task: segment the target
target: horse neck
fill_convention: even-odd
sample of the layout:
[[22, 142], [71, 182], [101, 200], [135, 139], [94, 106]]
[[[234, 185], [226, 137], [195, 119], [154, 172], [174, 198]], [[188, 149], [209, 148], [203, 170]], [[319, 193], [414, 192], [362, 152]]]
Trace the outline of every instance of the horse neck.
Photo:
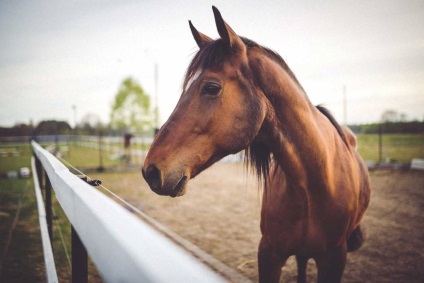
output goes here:
[[330, 140], [324, 140], [322, 131], [319, 126], [322, 117], [310, 102], [303, 90], [289, 70], [284, 68], [274, 60], [265, 56], [257, 57], [251, 64], [257, 86], [264, 94], [267, 106], [267, 114], [257, 139], [266, 145], [290, 181], [296, 183], [297, 186], [307, 187], [310, 182], [316, 183], [320, 180], [324, 181], [327, 175], [326, 144]]

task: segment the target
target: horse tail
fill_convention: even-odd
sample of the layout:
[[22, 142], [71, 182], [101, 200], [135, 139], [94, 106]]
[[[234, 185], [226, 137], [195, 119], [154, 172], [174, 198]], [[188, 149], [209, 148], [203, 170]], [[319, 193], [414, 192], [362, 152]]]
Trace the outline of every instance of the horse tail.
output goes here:
[[352, 148], [357, 149], [357, 139], [355, 135], [351, 129], [346, 126], [342, 126], [342, 131], [343, 131], [348, 142]]
[[362, 246], [365, 241], [366, 237], [366, 233], [364, 229], [360, 225], [358, 226], [357, 226], [349, 237], [347, 241], [347, 250], [348, 252], [352, 252], [357, 250]]

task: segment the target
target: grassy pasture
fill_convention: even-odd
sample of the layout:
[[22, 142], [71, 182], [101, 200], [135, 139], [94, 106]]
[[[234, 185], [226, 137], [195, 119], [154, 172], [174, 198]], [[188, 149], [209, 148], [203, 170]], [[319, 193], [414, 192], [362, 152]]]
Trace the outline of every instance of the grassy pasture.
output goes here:
[[4, 145], [0, 144], [0, 151], [1, 149], [0, 158], [0, 174], [10, 171], [17, 171], [23, 167], [30, 167], [31, 150], [30, 146], [27, 142], [22, 144], [8, 144]]
[[[402, 162], [409, 162], [414, 158], [424, 158], [424, 134], [388, 134], [382, 136], [382, 157], [383, 159], [387, 157], [392, 160], [396, 160]], [[358, 146], [358, 151], [365, 160], [369, 160], [378, 161], [379, 157], [379, 138], [377, 134], [357, 134]]]
[[[81, 145], [72, 145], [74, 144], [67, 145], [67, 151], [62, 152], [64, 159], [76, 167], [81, 168], [96, 168], [100, 166], [101, 162], [103, 167], [108, 167], [119, 166], [124, 165], [125, 161], [120, 158], [125, 152], [125, 151], [121, 143], [115, 144], [111, 144], [115, 150], [107, 149], [110, 144], [103, 143], [101, 152], [97, 148], [88, 147]], [[133, 154], [131, 157], [131, 162], [135, 164], [141, 164], [142, 160], [139, 156]], [[131, 148], [133, 150], [147, 150], [146, 145], [139, 145], [133, 144]], [[97, 146], [97, 142], [92, 144]]]

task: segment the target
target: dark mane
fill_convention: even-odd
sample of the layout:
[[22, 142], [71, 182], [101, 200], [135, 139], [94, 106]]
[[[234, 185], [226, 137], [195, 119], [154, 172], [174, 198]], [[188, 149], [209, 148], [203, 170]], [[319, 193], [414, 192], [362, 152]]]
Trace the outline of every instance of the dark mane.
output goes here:
[[340, 125], [332, 115], [329, 110], [324, 107], [320, 105], [317, 105], [316, 108], [325, 116], [326, 116], [331, 123], [336, 129], [341, 138], [346, 145], [348, 145], [348, 142], [344, 132], [343, 131]]
[[268, 175], [269, 175], [272, 156], [271, 152], [265, 144], [260, 143], [253, 141], [245, 150], [245, 160], [244, 160], [246, 168], [249, 169], [250, 166], [256, 174], [258, 178], [259, 183], [262, 183], [266, 187]]
[[[226, 60], [231, 59], [231, 54], [226, 47], [222, 39], [217, 39], [217, 40], [207, 43], [197, 52], [187, 69], [183, 85], [183, 89], [186, 89], [187, 84], [199, 69], [217, 68]], [[258, 177], [258, 180], [266, 186], [267, 178], [269, 174], [272, 155], [271, 151], [262, 143], [253, 141], [248, 148], [245, 149], [245, 162], [247, 167], [252, 166]], [[251, 40], [243, 37], [240, 37], [248, 49], [251, 48], [258, 48], [264, 52], [264, 54], [276, 62], [285, 70], [304, 92], [307, 99], [306, 93], [294, 74], [281, 56], [276, 52], [266, 47], [262, 46]], [[340, 126], [328, 110], [321, 106], [316, 106], [321, 113], [328, 118], [328, 119], [336, 129], [343, 141], [347, 144], [347, 140]]]
[[276, 52], [268, 47], [262, 46], [251, 40], [246, 38], [242, 37], [243, 42], [245, 43], [247, 47], [257, 47], [259, 48], [263, 51], [271, 58], [281, 66], [299, 86], [305, 94], [307, 94], [306, 93], [298, 80], [283, 58]]
[[[269, 175], [272, 156], [271, 152], [266, 145], [259, 142], [253, 141], [249, 147], [245, 149], [245, 162], [247, 167], [252, 166], [257, 174], [259, 182], [262, 182], [266, 188], [267, 182], [267, 176]], [[344, 143], [348, 146], [348, 142], [344, 132], [341, 127], [332, 115], [329, 110], [319, 104], [316, 108], [332, 123]]]

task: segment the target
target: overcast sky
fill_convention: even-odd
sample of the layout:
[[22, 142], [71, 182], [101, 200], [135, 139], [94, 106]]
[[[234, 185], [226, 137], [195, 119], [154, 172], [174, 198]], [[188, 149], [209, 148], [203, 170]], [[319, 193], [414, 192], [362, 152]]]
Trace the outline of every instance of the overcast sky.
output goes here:
[[0, 126], [11, 126], [19, 122], [27, 123], [31, 120], [36, 124], [42, 120], [51, 119], [65, 120], [74, 125], [73, 105], [75, 105], [78, 120], [89, 113], [99, 116], [103, 122], [108, 122], [113, 99], [122, 80], [129, 76], [136, 78], [149, 95], [154, 95], [154, 64], [159, 66], [159, 104], [162, 123], [166, 120], [177, 103], [185, 70], [197, 48], [188, 26], [188, 20], [192, 20], [197, 29], [213, 38], [218, 36], [214, 22], [211, 6], [216, 4], [227, 22], [236, 32], [276, 51], [285, 59], [314, 103], [328, 106], [339, 121], [343, 123], [343, 86], [346, 86], [348, 106], [347, 123], [377, 122], [385, 110], [394, 110], [406, 114], [408, 119], [424, 119], [424, 0], [310, 1], [159, 1], [73, 1], [1, 0], [0, 8]]

